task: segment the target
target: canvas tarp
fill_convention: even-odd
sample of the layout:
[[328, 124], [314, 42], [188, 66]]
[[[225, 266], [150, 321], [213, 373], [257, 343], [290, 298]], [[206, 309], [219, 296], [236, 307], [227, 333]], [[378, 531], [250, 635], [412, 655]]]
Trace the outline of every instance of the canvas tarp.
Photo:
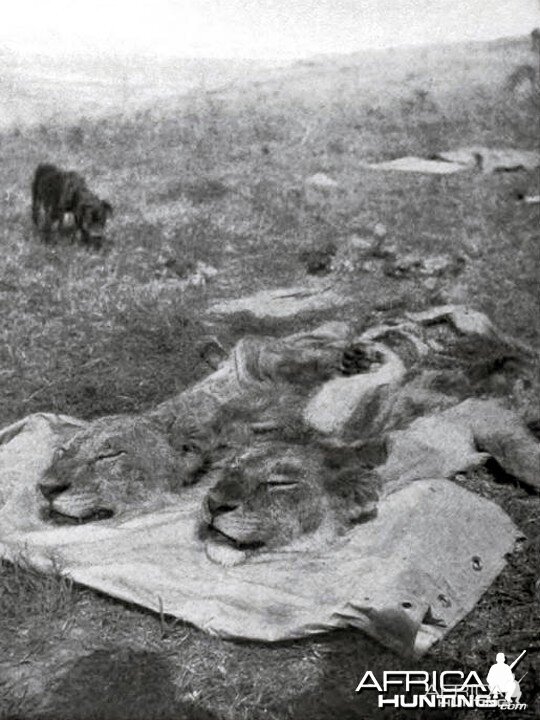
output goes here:
[[489, 148], [482, 146], [469, 146], [439, 153], [436, 157], [428, 159], [414, 156], [408, 156], [369, 165], [367, 167], [377, 170], [409, 172], [445, 175], [452, 174], [475, 168], [484, 172], [505, 171], [513, 171], [523, 169], [530, 170], [534, 169], [540, 165], [540, 153], [535, 151], [507, 148]]
[[377, 170], [389, 171], [412, 172], [426, 174], [431, 174], [446, 175], [462, 172], [467, 168], [463, 164], [456, 162], [449, 162], [442, 160], [427, 159], [413, 156], [404, 157], [378, 163], [371, 164], [367, 167]]
[[452, 164], [460, 164], [475, 167], [480, 161], [482, 169], [486, 172], [495, 171], [509, 171], [522, 169], [533, 170], [540, 165], [540, 152], [533, 150], [526, 150], [511, 148], [488, 148], [484, 146], [468, 146], [437, 154], [440, 159]]
[[285, 288], [274, 290], [264, 290], [247, 297], [223, 301], [211, 307], [209, 312], [220, 315], [231, 315], [236, 313], [247, 312], [258, 318], [284, 318], [293, 316], [301, 313], [319, 311], [348, 304], [349, 299], [328, 285], [321, 285], [313, 284], [310, 286]]
[[0, 513], [0, 548], [3, 556], [19, 562], [22, 558], [42, 570], [60, 569], [74, 580], [112, 596], [181, 618], [207, 631], [224, 637], [272, 641], [289, 639], [349, 626], [361, 629], [397, 651], [424, 651], [469, 612], [503, 567], [519, 533], [507, 515], [493, 503], [441, 478], [420, 480], [382, 500], [377, 518], [356, 528], [334, 548], [315, 553], [292, 549], [260, 556], [243, 565], [228, 568], [215, 565], [207, 557], [195, 531], [201, 500], [206, 489], [205, 483], [189, 488], [175, 507], [133, 517], [77, 526], [52, 527], [38, 518], [36, 484], [51, 458], [57, 436], [74, 430], [74, 420], [46, 414], [32, 416], [5, 432], [0, 464], [4, 506]]
[[[502, 568], [520, 532], [500, 507], [446, 479], [486, 459], [488, 453], [517, 478], [534, 485], [537, 446], [516, 415], [493, 400], [470, 400], [439, 412], [434, 412], [389, 435], [389, 456], [379, 471], [387, 485], [376, 518], [356, 527], [333, 544], [320, 549], [300, 544], [249, 558], [244, 564], [224, 568], [209, 560], [196, 530], [209, 478], [183, 491], [170, 506], [76, 526], [52, 526], [40, 518], [37, 486], [56, 448], [83, 425], [79, 420], [51, 414], [32, 415], [0, 432], [0, 551], [3, 557], [26, 561], [42, 569], [58, 568], [76, 581], [123, 600], [168, 613], [223, 637], [271, 641], [284, 640], [345, 626], [359, 627], [396, 650], [424, 650], [456, 624], [474, 605]], [[155, 413], [168, 419], [191, 409], [210, 423], [221, 403], [254, 390], [277, 395], [277, 378], [284, 358], [311, 362], [315, 356], [331, 361], [352, 340], [346, 323], [328, 323], [316, 330], [279, 339], [242, 339], [219, 369], [177, 397], [157, 407]], [[324, 382], [308, 396], [303, 416], [322, 432], [338, 433], [344, 420], [379, 394], [394, 396], [404, 381], [404, 367], [395, 352], [373, 341], [377, 362], [367, 372]], [[465, 326], [473, 321], [474, 332], [497, 332], [482, 315], [468, 313]], [[460, 325], [464, 309], [447, 307], [442, 314], [449, 324]], [[408, 321], [408, 332], [433, 320], [432, 315]]]

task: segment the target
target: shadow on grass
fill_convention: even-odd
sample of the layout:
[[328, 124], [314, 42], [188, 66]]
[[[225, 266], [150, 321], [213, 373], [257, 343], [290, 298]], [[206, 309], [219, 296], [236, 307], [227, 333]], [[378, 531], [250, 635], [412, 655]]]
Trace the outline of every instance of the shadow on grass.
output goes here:
[[119, 647], [100, 649], [74, 661], [56, 681], [50, 693], [46, 709], [40, 720], [213, 720], [214, 715], [198, 707], [195, 702], [189, 702], [178, 698], [179, 692], [173, 681], [172, 667], [164, 656], [151, 651]]

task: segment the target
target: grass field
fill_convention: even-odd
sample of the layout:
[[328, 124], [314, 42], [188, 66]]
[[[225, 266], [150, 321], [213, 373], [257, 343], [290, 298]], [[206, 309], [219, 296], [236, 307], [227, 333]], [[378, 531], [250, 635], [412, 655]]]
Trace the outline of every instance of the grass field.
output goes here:
[[[213, 333], [229, 348], [244, 330], [241, 324], [210, 326], [203, 309], [216, 299], [301, 281], [307, 276], [300, 252], [345, 243], [352, 234], [366, 234], [380, 221], [399, 251], [463, 253], [467, 265], [458, 279], [422, 283], [388, 277], [376, 269], [347, 276], [342, 282], [355, 301], [347, 316], [360, 328], [385, 317], [384, 305], [421, 309], [436, 301], [459, 300], [486, 312], [504, 330], [538, 347], [538, 206], [517, 203], [515, 193], [538, 194], [538, 178], [531, 172], [426, 176], [369, 171], [361, 164], [408, 154], [425, 154], [467, 144], [535, 148], [539, 103], [530, 87], [509, 95], [504, 89], [505, 78], [518, 65], [532, 62], [527, 40], [314, 59], [227, 88], [164, 101], [139, 113], [8, 128], [0, 136], [0, 230], [3, 261], [0, 267], [0, 426], [42, 409], [85, 418], [148, 409], [210, 371], [198, 353], [198, 342]], [[215, 718], [221, 720], [368, 718], [384, 716], [353, 692], [365, 669], [401, 669], [405, 663], [359, 633], [345, 632], [277, 645], [223, 642], [176, 621], [155, 616], [54, 577], [5, 564], [0, 575], [0, 719], [5, 720], [131, 720]], [[515, 656], [525, 648], [523, 698], [530, 705], [523, 718], [540, 714], [540, 600], [536, 583], [540, 567], [540, 501], [522, 488], [475, 476], [475, 489], [499, 501], [522, 528], [528, 541], [472, 613], [419, 663], [407, 662], [407, 668], [486, 670], [499, 649]], [[76, 169], [115, 207], [108, 250], [93, 254], [64, 236], [55, 246], [42, 244], [30, 225], [29, 183], [36, 164], [45, 160]], [[313, 197], [303, 191], [306, 176], [324, 171], [339, 183], [336, 190]], [[184, 287], [181, 283], [199, 260], [219, 270], [204, 287]], [[496, 718], [496, 712], [475, 710], [462, 718]], [[433, 718], [450, 717], [453, 711], [433, 711]]]

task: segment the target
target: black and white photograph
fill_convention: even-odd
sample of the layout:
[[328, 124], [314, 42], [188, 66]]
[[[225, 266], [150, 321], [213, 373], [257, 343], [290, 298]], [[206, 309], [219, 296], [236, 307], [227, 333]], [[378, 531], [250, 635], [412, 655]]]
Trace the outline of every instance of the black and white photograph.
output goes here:
[[540, 0], [5, 0], [0, 11], [0, 720], [534, 720], [540, 713]]

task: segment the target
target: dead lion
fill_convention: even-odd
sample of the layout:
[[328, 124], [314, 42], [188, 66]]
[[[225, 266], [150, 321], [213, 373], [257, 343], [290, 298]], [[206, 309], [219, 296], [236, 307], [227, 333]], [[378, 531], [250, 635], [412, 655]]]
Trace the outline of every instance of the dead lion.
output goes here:
[[47, 514], [51, 520], [84, 522], [102, 519], [144, 506], [166, 498], [167, 493], [176, 493], [184, 486], [194, 483], [205, 467], [206, 457], [203, 448], [187, 439], [183, 442], [173, 443], [163, 427], [154, 421], [140, 416], [108, 416], [94, 421], [77, 433], [66, 446], [58, 450], [39, 487], [48, 502]]
[[226, 565], [238, 564], [249, 556], [302, 541], [327, 544], [344, 534], [352, 525], [369, 520], [376, 514], [379, 491], [379, 477], [353, 453], [348, 453], [342, 448], [337, 452], [314, 443], [300, 444], [263, 442], [241, 455], [223, 471], [223, 475], [208, 493], [205, 499], [200, 534], [205, 543], [208, 556], [215, 562]]

